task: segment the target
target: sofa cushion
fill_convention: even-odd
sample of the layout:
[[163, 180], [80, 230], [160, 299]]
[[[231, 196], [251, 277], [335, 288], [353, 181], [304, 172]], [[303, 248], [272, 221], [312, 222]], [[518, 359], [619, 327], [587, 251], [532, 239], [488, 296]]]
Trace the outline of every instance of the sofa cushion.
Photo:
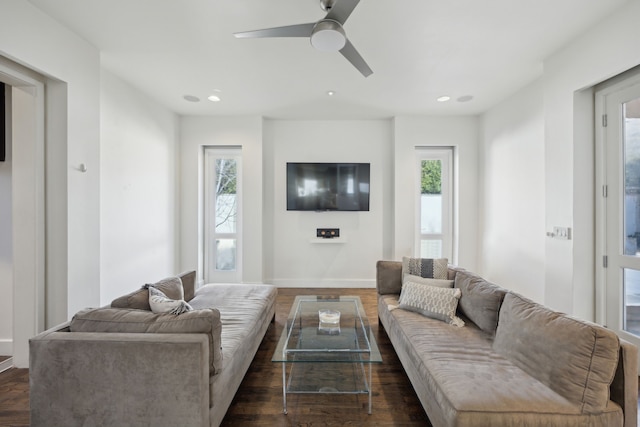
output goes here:
[[147, 311], [132, 309], [100, 308], [82, 310], [74, 315], [69, 326], [71, 332], [140, 333], [204, 333], [208, 335], [209, 343], [209, 361], [211, 376], [219, 372], [222, 366], [221, 337], [221, 329], [220, 312], [216, 309], [204, 309], [191, 311], [178, 316], [170, 314], [158, 314]]
[[[142, 288], [113, 300], [111, 304], [111, 308], [120, 308], [137, 309], [151, 311], [151, 308], [149, 302], [149, 293], [145, 284]], [[184, 292], [181, 279], [178, 277], [169, 277], [151, 285], [163, 292], [168, 298], [176, 300], [184, 299]]]
[[388, 307], [399, 304], [396, 295], [381, 295], [378, 302], [378, 314], [391, 342], [427, 413], [433, 426], [465, 426], [470, 427], [557, 426], [570, 427], [621, 426], [622, 409], [612, 401], [601, 415], [581, 415], [579, 405], [570, 401], [521, 369], [492, 348], [493, 337], [470, 322], [463, 328], [453, 328], [438, 320], [427, 318], [416, 313], [403, 310], [388, 311]]
[[425, 278], [448, 279], [448, 260], [445, 258], [436, 259], [418, 258], [403, 257], [402, 262], [402, 278], [406, 274], [416, 275]]
[[619, 339], [615, 333], [597, 325], [572, 318], [564, 314], [556, 312], [510, 291], [505, 298], [500, 311], [500, 318], [493, 346], [494, 350], [510, 360], [521, 369], [570, 401], [580, 404], [582, 413], [597, 413], [605, 409], [609, 401], [609, 386], [613, 380], [619, 357]]
[[501, 304], [507, 291], [499, 286], [490, 283], [478, 276], [466, 271], [456, 271], [454, 286], [460, 289], [462, 294], [459, 303], [458, 308], [459, 312], [473, 322], [482, 330], [491, 334], [495, 333], [498, 323], [498, 317]]
[[184, 295], [184, 300], [188, 302], [193, 298], [195, 294], [196, 273], [195, 269], [190, 271], [186, 271], [178, 275], [182, 283]]
[[463, 326], [464, 322], [455, 315], [458, 303], [461, 293], [459, 289], [446, 288], [415, 283], [408, 280], [403, 286], [399, 301], [399, 308], [420, 313], [425, 316], [443, 321], [458, 326]]
[[149, 304], [153, 313], [168, 313], [178, 315], [193, 310], [193, 309], [185, 300], [176, 300], [168, 298], [163, 292], [152, 286], [148, 286], [149, 296]]
[[397, 261], [391, 261], [379, 260], [376, 264], [376, 285], [378, 293], [382, 295], [389, 294], [400, 294], [402, 285], [402, 263]]

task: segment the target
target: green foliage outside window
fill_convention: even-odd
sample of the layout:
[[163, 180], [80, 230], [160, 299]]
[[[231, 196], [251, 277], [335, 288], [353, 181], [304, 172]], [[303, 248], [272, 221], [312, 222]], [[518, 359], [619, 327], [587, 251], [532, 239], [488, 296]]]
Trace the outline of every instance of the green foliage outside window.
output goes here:
[[441, 160], [422, 160], [421, 183], [421, 194], [441, 194]]

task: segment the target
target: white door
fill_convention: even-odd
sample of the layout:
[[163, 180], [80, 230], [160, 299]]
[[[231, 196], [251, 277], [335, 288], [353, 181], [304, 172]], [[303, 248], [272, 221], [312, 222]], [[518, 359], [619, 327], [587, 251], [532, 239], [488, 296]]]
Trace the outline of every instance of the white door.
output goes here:
[[634, 77], [612, 85], [596, 93], [597, 116], [601, 131], [597, 132], [599, 179], [599, 199], [598, 237], [601, 260], [597, 260], [599, 283], [597, 295], [597, 319], [620, 336], [640, 347], [640, 78]]
[[216, 282], [225, 282], [234, 283], [242, 281], [242, 174], [241, 149], [230, 147], [205, 147], [204, 202], [204, 275], [205, 283]]
[[453, 147], [416, 147], [416, 166], [415, 193], [417, 198], [416, 203], [416, 239], [414, 245], [414, 256], [425, 258], [447, 258], [451, 263], [455, 263], [454, 253], [453, 210]]

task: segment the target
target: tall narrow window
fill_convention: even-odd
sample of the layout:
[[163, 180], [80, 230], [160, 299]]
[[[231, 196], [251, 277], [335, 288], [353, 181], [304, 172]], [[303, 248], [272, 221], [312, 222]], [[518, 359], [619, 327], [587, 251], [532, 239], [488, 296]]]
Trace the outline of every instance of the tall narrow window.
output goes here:
[[204, 264], [205, 282], [238, 282], [242, 281], [241, 258], [241, 198], [241, 148], [227, 148], [205, 147], [204, 222]]
[[425, 258], [447, 258], [453, 263], [453, 196], [452, 192], [453, 186], [453, 148], [417, 148], [417, 193], [418, 200], [416, 201], [417, 213], [415, 255]]

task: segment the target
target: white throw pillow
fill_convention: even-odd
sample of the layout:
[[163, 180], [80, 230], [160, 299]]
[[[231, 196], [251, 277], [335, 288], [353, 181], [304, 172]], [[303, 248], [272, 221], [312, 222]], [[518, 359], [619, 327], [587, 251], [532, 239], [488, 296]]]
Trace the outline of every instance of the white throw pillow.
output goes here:
[[153, 313], [169, 313], [178, 315], [193, 310], [193, 308], [185, 301], [181, 299], [179, 300], [174, 300], [169, 298], [160, 290], [152, 286], [148, 286], [149, 294], [149, 303]]
[[403, 275], [403, 285], [407, 282], [413, 282], [419, 284], [444, 288], [454, 288], [454, 280], [435, 279], [429, 278], [424, 278], [419, 276], [408, 274]]
[[448, 323], [459, 327], [464, 326], [464, 321], [456, 316], [456, 311], [461, 292], [459, 288], [445, 288], [420, 284], [409, 281], [403, 285], [398, 308], [416, 312], [428, 317], [444, 321]]

